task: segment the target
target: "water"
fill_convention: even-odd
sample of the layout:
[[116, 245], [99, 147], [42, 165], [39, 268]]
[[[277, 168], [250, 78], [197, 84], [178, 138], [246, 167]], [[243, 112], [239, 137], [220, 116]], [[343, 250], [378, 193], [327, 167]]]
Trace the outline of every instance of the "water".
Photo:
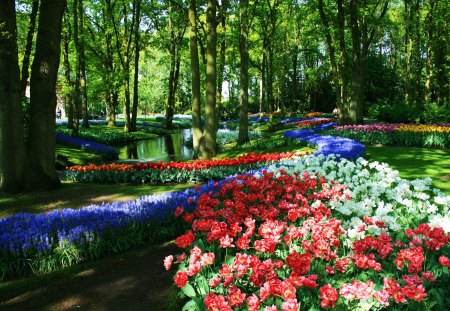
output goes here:
[[185, 129], [173, 134], [164, 135], [154, 139], [138, 141], [124, 147], [118, 148], [120, 152], [119, 156], [119, 160], [126, 161], [140, 161], [138, 162], [149, 161], [155, 162], [164, 161], [162, 162], [178, 161], [192, 159], [193, 154], [193, 150], [184, 146], [184, 142], [191, 134], [191, 129]]

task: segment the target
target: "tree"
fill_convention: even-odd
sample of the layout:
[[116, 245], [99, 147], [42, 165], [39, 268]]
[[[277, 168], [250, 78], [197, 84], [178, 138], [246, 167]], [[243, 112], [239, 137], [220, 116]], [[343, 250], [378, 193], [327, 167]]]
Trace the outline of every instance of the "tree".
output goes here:
[[32, 9], [30, 15], [30, 20], [27, 35], [26, 43], [26, 47], [24, 55], [22, 62], [21, 77], [21, 96], [25, 98], [25, 94], [28, 83], [29, 74], [30, 58], [32, 50], [33, 40], [36, 26], [36, 22], [39, 8], [39, 0], [33, 0], [32, 5]]
[[240, 22], [241, 29], [240, 38], [240, 58], [241, 62], [240, 69], [240, 98], [239, 131], [238, 144], [243, 144], [249, 141], [248, 130], [248, 65], [249, 61], [248, 44], [248, 0], [240, 0], [240, 15], [241, 13]]
[[216, 128], [215, 124], [216, 90], [216, 56], [217, 52], [216, 15], [216, 0], [208, 0], [207, 3], [206, 19], [207, 23], [207, 47], [206, 58], [207, 62], [206, 67], [206, 93], [205, 116], [205, 129], [204, 133], [205, 139], [205, 151], [203, 156], [206, 160], [216, 155]]
[[25, 156], [24, 145], [24, 138], [23, 119], [21, 107], [21, 89], [19, 77], [18, 54], [16, 27], [15, 0], [4, 0], [0, 2], [0, 191], [11, 192], [19, 192], [23, 186]]
[[56, 99], [56, 83], [58, 72], [60, 57], [60, 48], [62, 24], [62, 19], [66, 3], [66, 0], [42, 0], [36, 45], [36, 49], [32, 66], [31, 81], [30, 122], [30, 126], [28, 138], [27, 161], [27, 175], [26, 188], [30, 190], [45, 190], [54, 188], [60, 186], [60, 181], [56, 171], [55, 162], [55, 121]]
[[[178, 87], [181, 58], [181, 48], [184, 35], [186, 31], [186, 25], [184, 15], [180, 14], [184, 11], [183, 7], [172, 0], [169, 0], [168, 19], [168, 27], [170, 42], [169, 40], [168, 48], [170, 56], [170, 64], [168, 84], [168, 90], [165, 125], [167, 129], [171, 129], [175, 107], [176, 93]], [[181, 16], [174, 16], [179, 13]]]
[[191, 65], [191, 74], [192, 80], [191, 84], [192, 100], [192, 126], [193, 138], [194, 158], [202, 158], [204, 150], [204, 143], [203, 130], [201, 124], [201, 112], [200, 105], [201, 101], [200, 88], [200, 72], [198, 48], [196, 14], [196, 0], [190, 0], [188, 12], [189, 22], [189, 41]]
[[[337, 15], [327, 14], [325, 5], [323, 0], [318, 0], [317, 5], [324, 31], [333, 74], [333, 78], [336, 90], [336, 99], [340, 120], [342, 124], [355, 123], [361, 123], [363, 119], [363, 113], [364, 95], [366, 79], [367, 56], [380, 22], [384, 17], [388, 9], [389, 1], [366, 1], [362, 4], [355, 0], [346, 1], [342, 0], [336, 0]], [[333, 27], [337, 30], [338, 36], [339, 58], [337, 62], [335, 43], [336, 39], [333, 39]], [[350, 32], [351, 44], [346, 43], [346, 33]], [[348, 54], [352, 54], [350, 62]], [[335, 21], [333, 25], [329, 21]]]

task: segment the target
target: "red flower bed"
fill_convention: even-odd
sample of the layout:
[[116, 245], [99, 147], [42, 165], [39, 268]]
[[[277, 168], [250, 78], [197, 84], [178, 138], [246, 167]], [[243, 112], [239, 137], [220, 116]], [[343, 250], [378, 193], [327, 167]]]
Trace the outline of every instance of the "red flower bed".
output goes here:
[[114, 171], [118, 172], [122, 171], [141, 170], [161, 170], [170, 169], [189, 170], [189, 171], [206, 169], [215, 167], [244, 165], [263, 162], [277, 161], [286, 158], [290, 158], [295, 154], [292, 152], [279, 153], [269, 153], [259, 154], [251, 153], [240, 156], [236, 159], [230, 158], [207, 160], [198, 160], [187, 162], [150, 162], [131, 164], [117, 164], [117, 163], [97, 165], [93, 164], [82, 166], [73, 166], [67, 169], [71, 171], [93, 172], [102, 171]]
[[[428, 293], [444, 292], [448, 285], [448, 256], [450, 236], [446, 235], [442, 228], [430, 228], [426, 223], [397, 236], [389, 236], [384, 222], [374, 222], [381, 232], [379, 236], [365, 235], [365, 224], [359, 226], [362, 239], [350, 239], [341, 220], [332, 217], [334, 211], [326, 206], [332, 201], [344, 201], [348, 199], [344, 186], [307, 173], [291, 176], [281, 170], [279, 175], [264, 172], [260, 178], [245, 175], [224, 183], [218, 192], [200, 195], [196, 211], [186, 213], [181, 205], [174, 213], [191, 224], [190, 231], [176, 239], [176, 244], [187, 251], [177, 257], [178, 269], [174, 281], [192, 301], [187, 303], [200, 303], [209, 310], [279, 310], [298, 310], [299, 306], [306, 309], [313, 307], [332, 308], [339, 306], [345, 308], [351, 305], [357, 309], [359, 303], [367, 303], [378, 309], [414, 300], [426, 309], [429, 303]], [[166, 270], [171, 267], [174, 257], [170, 255], [165, 261]], [[370, 217], [365, 217], [366, 224], [374, 224]]]

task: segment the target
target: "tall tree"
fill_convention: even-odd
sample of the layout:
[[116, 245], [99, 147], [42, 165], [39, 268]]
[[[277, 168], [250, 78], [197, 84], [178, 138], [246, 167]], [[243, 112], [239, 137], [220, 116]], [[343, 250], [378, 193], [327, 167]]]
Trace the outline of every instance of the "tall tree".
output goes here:
[[217, 0], [208, 0], [207, 3], [206, 17], [207, 27], [207, 45], [206, 58], [207, 62], [206, 67], [206, 93], [205, 116], [205, 128], [204, 132], [205, 140], [205, 147], [204, 158], [207, 159], [212, 158], [216, 153], [216, 128], [215, 124], [216, 90], [216, 60], [217, 52], [216, 14]]
[[131, 127], [133, 132], [137, 130], [137, 118], [139, 99], [139, 93], [138, 95], [139, 87], [139, 70], [140, 42], [140, 34], [141, 12], [141, 0], [134, 0], [134, 5], [135, 9], [134, 11], [135, 15], [134, 36], [134, 72], [133, 95], [133, 99], [131, 115]]
[[21, 93], [22, 97], [25, 97], [25, 94], [28, 83], [30, 66], [30, 58], [32, 50], [33, 42], [34, 35], [36, 30], [36, 23], [39, 7], [39, 0], [33, 0], [32, 5], [32, 9], [30, 14], [30, 18], [26, 42], [26, 46], [22, 62], [21, 77]]
[[24, 167], [25, 160], [23, 119], [21, 107], [21, 91], [18, 61], [18, 54], [16, 26], [15, 0], [2, 0], [0, 3], [0, 191], [11, 192], [18, 192], [23, 189]]
[[168, 19], [168, 28], [170, 41], [169, 42], [168, 47], [170, 58], [170, 64], [168, 84], [168, 93], [167, 100], [165, 125], [168, 130], [172, 128], [173, 117], [175, 109], [176, 95], [179, 80], [181, 57], [181, 48], [184, 35], [186, 31], [186, 25], [183, 12], [184, 8], [179, 4], [172, 0], [169, 0]]
[[79, 21], [79, 30], [78, 47], [79, 51], [76, 56], [79, 57], [80, 75], [80, 89], [81, 101], [83, 124], [83, 128], [89, 128], [89, 112], [87, 90], [87, 77], [86, 64], [85, 41], [84, 11], [83, 0], [77, 0], [77, 9]]
[[192, 126], [193, 138], [194, 158], [202, 158], [204, 150], [204, 141], [203, 132], [201, 124], [201, 104], [200, 81], [200, 75], [199, 56], [198, 47], [197, 26], [196, 17], [196, 0], [190, 0], [188, 12], [189, 22], [189, 42], [191, 66], [192, 110]]
[[248, 26], [248, 8], [249, 0], [240, 0], [240, 29], [241, 27], [240, 36], [240, 100], [239, 129], [238, 144], [243, 144], [249, 141], [248, 130], [248, 79], [249, 81], [248, 72], [249, 55], [248, 48], [248, 37], [249, 33]]
[[27, 155], [28, 153], [27, 168], [27, 189], [42, 190], [54, 188], [60, 186], [60, 181], [56, 171], [55, 162], [55, 132], [56, 86], [60, 57], [60, 50], [62, 23], [62, 19], [66, 3], [66, 0], [42, 0], [41, 5], [39, 23], [36, 44], [36, 50], [32, 66], [31, 79], [30, 124], [29, 136]]
[[82, 111], [81, 107], [82, 105], [81, 82], [81, 63], [82, 61], [80, 37], [79, 33], [80, 25], [78, 15], [78, 2], [82, 0], [73, 0], [72, 16], [73, 18], [73, 32], [74, 42], [76, 53], [75, 78], [74, 84], [73, 99], [73, 115], [72, 136], [78, 136], [79, 132], [79, 117]]

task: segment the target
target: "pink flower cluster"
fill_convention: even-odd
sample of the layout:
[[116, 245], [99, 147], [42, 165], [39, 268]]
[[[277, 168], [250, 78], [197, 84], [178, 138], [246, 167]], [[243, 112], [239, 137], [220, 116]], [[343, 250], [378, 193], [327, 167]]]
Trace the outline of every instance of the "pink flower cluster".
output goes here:
[[335, 129], [338, 130], [351, 130], [355, 131], [374, 132], [393, 132], [397, 130], [401, 125], [402, 124], [376, 124], [372, 125], [354, 125], [336, 126]]

